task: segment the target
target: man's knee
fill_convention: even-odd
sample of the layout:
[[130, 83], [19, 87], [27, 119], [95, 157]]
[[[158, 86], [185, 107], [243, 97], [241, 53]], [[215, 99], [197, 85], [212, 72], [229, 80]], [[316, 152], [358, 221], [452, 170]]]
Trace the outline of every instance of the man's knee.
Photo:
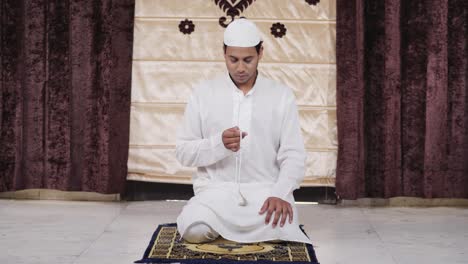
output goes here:
[[188, 227], [183, 236], [183, 238], [187, 241], [191, 243], [203, 243], [212, 241], [216, 239], [219, 235], [217, 232], [212, 229], [209, 225], [202, 223], [196, 223]]

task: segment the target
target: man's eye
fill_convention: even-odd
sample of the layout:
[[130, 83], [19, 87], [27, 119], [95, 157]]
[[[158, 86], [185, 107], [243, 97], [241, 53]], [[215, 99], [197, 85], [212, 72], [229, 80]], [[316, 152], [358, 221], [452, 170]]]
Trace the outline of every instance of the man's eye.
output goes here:
[[248, 60], [243, 60], [247, 63], [249, 63], [253, 60], [250, 59]]
[[235, 63], [235, 62], [239, 61], [236, 59], [231, 59], [231, 62]]

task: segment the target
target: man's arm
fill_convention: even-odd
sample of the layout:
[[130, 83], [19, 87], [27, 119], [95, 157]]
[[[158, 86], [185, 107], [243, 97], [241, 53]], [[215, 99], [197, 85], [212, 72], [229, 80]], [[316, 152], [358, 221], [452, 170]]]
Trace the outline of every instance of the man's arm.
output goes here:
[[[230, 155], [231, 153], [239, 150], [240, 132], [237, 127], [227, 129], [207, 138], [203, 138], [200, 113], [199, 104], [195, 94], [192, 94], [185, 110], [183, 122], [177, 136], [176, 147], [176, 157], [182, 165], [190, 167], [200, 167], [212, 165], [218, 161], [223, 159]], [[248, 134], [243, 132], [243, 138]]]
[[190, 167], [199, 167], [211, 165], [227, 157], [232, 152], [224, 146], [222, 139], [223, 130], [207, 138], [203, 138], [199, 103], [194, 89], [186, 107], [182, 124], [178, 132], [176, 143], [176, 158], [182, 165]]
[[281, 217], [280, 226], [283, 226], [288, 217], [291, 224], [293, 217], [293, 211], [291, 205], [287, 202], [287, 198], [294, 190], [298, 188], [304, 177], [305, 171], [305, 167], [306, 153], [300, 127], [297, 107], [294, 96], [291, 91], [286, 99], [285, 108], [285, 113], [282, 122], [280, 136], [280, 145], [277, 156], [277, 160], [280, 167], [280, 172], [277, 181], [273, 187], [269, 198], [264, 203], [259, 213], [262, 214], [267, 212], [265, 223], [268, 224], [274, 212], [273, 227], [275, 227]]
[[305, 173], [306, 151], [305, 153], [304, 143], [301, 132], [297, 107], [294, 96], [292, 95], [287, 99], [286, 108], [286, 112], [282, 124], [280, 138], [280, 145], [277, 156], [277, 160], [280, 167], [280, 171], [278, 179], [272, 190], [271, 195], [285, 200], [288, 195], [292, 193], [296, 189], [298, 189], [304, 177]]

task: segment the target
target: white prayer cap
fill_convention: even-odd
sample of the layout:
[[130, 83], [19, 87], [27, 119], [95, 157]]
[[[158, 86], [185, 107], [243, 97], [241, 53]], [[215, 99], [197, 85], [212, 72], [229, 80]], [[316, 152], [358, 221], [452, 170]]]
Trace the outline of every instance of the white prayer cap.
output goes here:
[[224, 35], [224, 44], [228, 46], [237, 47], [253, 47], [259, 44], [261, 40], [260, 32], [254, 23], [244, 18], [240, 18], [233, 21], [229, 24], [225, 30]]

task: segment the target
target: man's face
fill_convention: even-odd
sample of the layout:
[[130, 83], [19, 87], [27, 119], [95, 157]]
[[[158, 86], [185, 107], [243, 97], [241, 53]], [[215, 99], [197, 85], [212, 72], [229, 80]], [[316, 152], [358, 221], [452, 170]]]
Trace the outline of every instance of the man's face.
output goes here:
[[259, 60], [262, 58], [263, 50], [263, 46], [258, 54], [255, 47], [233, 47], [227, 46], [224, 55], [228, 71], [233, 79], [237, 85], [241, 85], [246, 83], [250, 80], [256, 76], [256, 72]]

